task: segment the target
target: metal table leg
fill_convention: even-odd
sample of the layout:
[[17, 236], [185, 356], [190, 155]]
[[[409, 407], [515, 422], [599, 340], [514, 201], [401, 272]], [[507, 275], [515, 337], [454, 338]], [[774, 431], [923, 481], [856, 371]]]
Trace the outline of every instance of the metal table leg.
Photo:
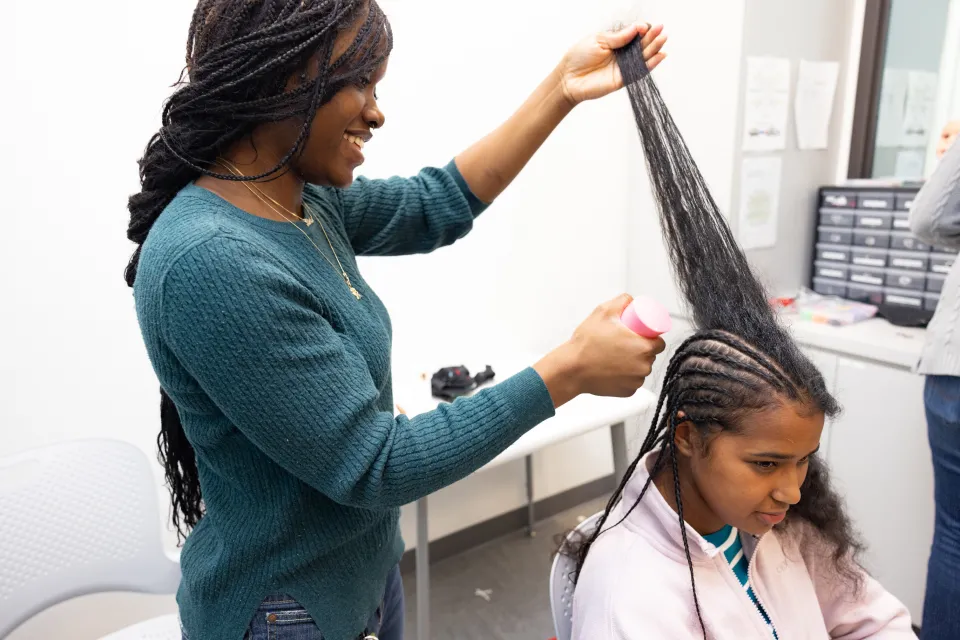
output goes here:
[[417, 640], [430, 640], [430, 591], [429, 582], [430, 578], [429, 555], [428, 510], [428, 497], [423, 497], [417, 501], [417, 542], [416, 553], [417, 631]]
[[534, 527], [535, 523], [534, 491], [533, 480], [533, 456], [528, 454], [525, 458], [526, 481], [528, 525], [527, 532], [529, 537], [536, 537], [536, 532]]
[[617, 483], [622, 479], [629, 465], [628, 460], [628, 453], [626, 439], [625, 422], [620, 422], [610, 426], [614, 468], [614, 472]]

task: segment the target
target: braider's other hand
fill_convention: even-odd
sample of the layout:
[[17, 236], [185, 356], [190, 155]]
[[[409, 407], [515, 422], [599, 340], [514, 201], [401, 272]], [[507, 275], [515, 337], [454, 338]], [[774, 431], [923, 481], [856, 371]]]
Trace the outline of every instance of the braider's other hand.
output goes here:
[[637, 335], [621, 322], [620, 317], [633, 298], [624, 294], [597, 307], [577, 329], [569, 341], [549, 354], [534, 367], [544, 380], [557, 408], [582, 393], [612, 397], [630, 397], [640, 388], [651, 371], [656, 357], [666, 349], [662, 338], [647, 338]]
[[666, 56], [662, 49], [667, 39], [661, 24], [653, 26], [648, 23], [637, 23], [613, 32], [605, 32], [586, 38], [568, 51], [558, 67], [563, 95], [572, 107], [583, 101], [602, 97], [622, 88], [624, 83], [614, 52], [633, 41], [639, 34], [642, 38], [643, 53], [647, 68], [651, 71], [661, 63]]

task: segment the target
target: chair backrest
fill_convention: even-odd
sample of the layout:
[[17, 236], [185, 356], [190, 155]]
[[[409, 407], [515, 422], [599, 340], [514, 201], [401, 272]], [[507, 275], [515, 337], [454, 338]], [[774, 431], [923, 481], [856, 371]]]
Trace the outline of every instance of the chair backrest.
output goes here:
[[0, 639], [41, 610], [76, 596], [107, 591], [128, 591], [163, 594], [175, 592], [180, 578], [179, 562], [164, 551], [156, 483], [147, 457], [135, 446], [114, 440], [84, 440], [53, 445], [0, 459]]
[[[575, 585], [572, 579], [572, 575], [576, 567], [576, 559], [559, 552], [554, 559], [550, 575], [550, 600], [556, 635], [556, 640], [570, 640], [572, 632], [572, 613]], [[595, 530], [602, 513], [602, 511], [585, 520], [566, 536], [566, 543], [570, 543], [578, 538], [583, 539], [588, 538]]]

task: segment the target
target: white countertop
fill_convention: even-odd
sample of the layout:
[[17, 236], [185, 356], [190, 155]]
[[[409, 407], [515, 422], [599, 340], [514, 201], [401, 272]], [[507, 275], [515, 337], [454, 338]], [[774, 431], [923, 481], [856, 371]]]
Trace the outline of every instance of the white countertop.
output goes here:
[[784, 319], [791, 328], [797, 340], [803, 345], [823, 349], [845, 355], [866, 359], [910, 369], [914, 368], [919, 361], [927, 332], [923, 329], [898, 327], [883, 319], [876, 318], [850, 325], [839, 327], [802, 320], [791, 314], [785, 314]]
[[[804, 320], [794, 313], [783, 313], [781, 317], [801, 345], [820, 349], [851, 357], [863, 359], [911, 370], [919, 363], [926, 335], [926, 329], [898, 327], [884, 319], [876, 318], [845, 326], [833, 326]], [[673, 332], [678, 334], [690, 330], [689, 319], [679, 314], [672, 314], [675, 320]]]

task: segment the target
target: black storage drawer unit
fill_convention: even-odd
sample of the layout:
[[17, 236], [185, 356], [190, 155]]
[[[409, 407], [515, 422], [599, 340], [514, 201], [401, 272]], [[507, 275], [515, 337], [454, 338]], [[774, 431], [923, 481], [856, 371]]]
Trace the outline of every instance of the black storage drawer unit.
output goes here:
[[839, 280], [843, 282], [847, 281], [850, 273], [850, 267], [846, 264], [840, 263], [823, 262], [819, 261], [815, 263], [815, 278], [832, 279]]
[[850, 245], [853, 241], [853, 233], [852, 229], [846, 228], [826, 227], [822, 226], [818, 228], [817, 239], [818, 243], [841, 245]]
[[853, 247], [851, 250], [851, 262], [858, 266], [878, 267], [882, 268], [887, 266], [888, 256], [888, 252], [884, 249], [861, 247]]
[[930, 252], [930, 246], [917, 239], [908, 231], [895, 231], [891, 232], [890, 241], [890, 248], [894, 250], [925, 252]]
[[811, 286], [816, 292], [881, 306], [910, 308], [923, 318], [932, 317], [946, 278], [959, 252], [929, 246], [912, 235], [909, 223], [909, 212], [920, 186], [859, 185], [853, 186], [830, 186], [819, 189], [815, 232], [816, 242], [812, 255]]
[[891, 232], [884, 230], [854, 229], [852, 233], [853, 235], [853, 245], [859, 246], [885, 248], [889, 248], [891, 240]]
[[875, 305], [879, 305], [883, 303], [884, 291], [883, 287], [879, 286], [857, 284], [852, 282], [847, 284], [847, 293], [845, 297], [851, 300]]
[[819, 212], [819, 221], [822, 226], [846, 228], [853, 227], [856, 220], [856, 210], [844, 210], [825, 208], [821, 208]]
[[956, 259], [956, 255], [946, 254], [930, 254], [930, 271], [942, 275], [948, 275]]
[[914, 252], [889, 250], [888, 255], [888, 264], [891, 268], [915, 270], [924, 272], [928, 270], [930, 263], [930, 254]]
[[847, 286], [845, 282], [823, 278], [814, 278], [813, 285], [814, 291], [822, 295], [847, 297]]
[[850, 262], [853, 249], [849, 246], [829, 244], [817, 244], [817, 260], [822, 261], [839, 262], [846, 263]]

